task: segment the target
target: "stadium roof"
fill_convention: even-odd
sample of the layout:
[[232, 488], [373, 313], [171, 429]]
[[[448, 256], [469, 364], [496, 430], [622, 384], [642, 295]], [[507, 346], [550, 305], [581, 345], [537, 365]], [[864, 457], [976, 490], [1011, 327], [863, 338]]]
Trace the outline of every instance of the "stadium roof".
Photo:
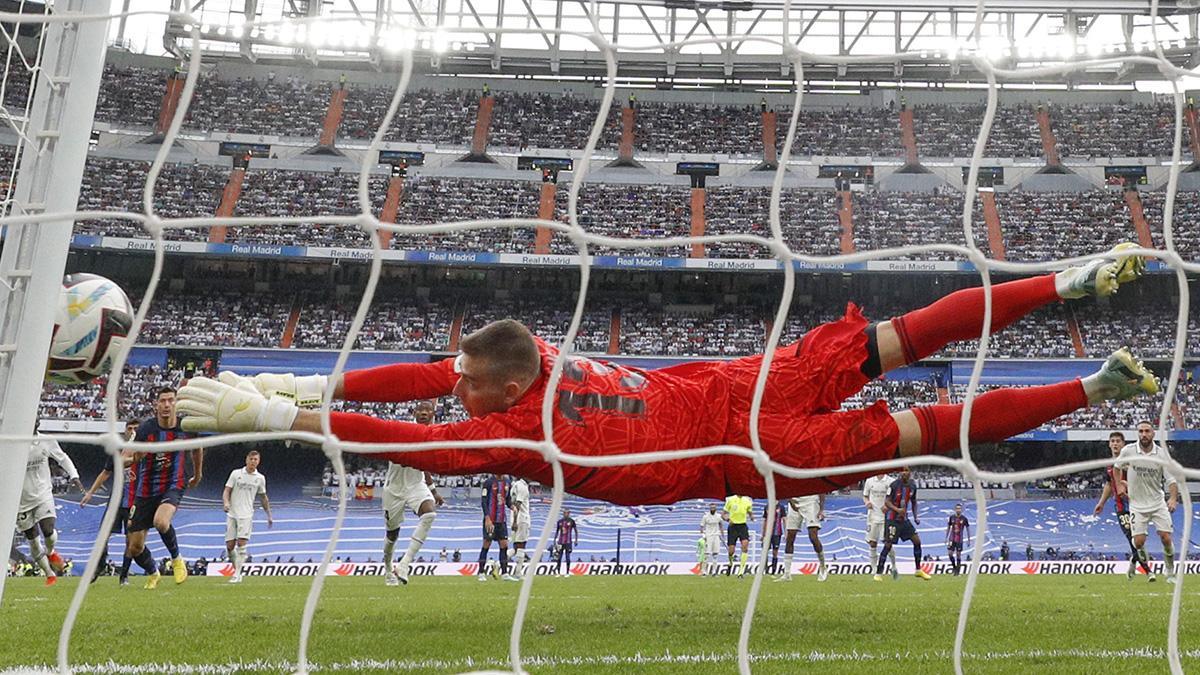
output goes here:
[[[1158, 44], [1174, 64], [1192, 69], [1200, 64], [1196, 0], [1170, 0], [1160, 3], [1157, 17], [1152, 17], [1150, 0], [1089, 0], [1085, 2], [1002, 0], [987, 3], [977, 36], [974, 1], [909, 2], [899, 11], [894, 0], [858, 0], [850, 3], [764, 0], [325, 0], [195, 0], [188, 8], [201, 27], [205, 54], [223, 54], [267, 61], [303, 60], [341, 67], [391, 67], [405, 50], [414, 52], [418, 70], [437, 73], [585, 79], [603, 77], [606, 67], [601, 49], [588, 37], [595, 30], [618, 49], [618, 74], [623, 85], [668, 86], [787, 86], [795, 76], [792, 64], [783, 56], [782, 37], [786, 25], [790, 41], [810, 56], [804, 62], [806, 80], [857, 87], [883, 82], [979, 82], [983, 78], [970, 57], [980, 56], [1004, 68], [1152, 53]], [[1112, 84], [1159, 77], [1155, 65], [1108, 62], [1071, 75], [1039, 79], [1039, 83]], [[165, 46], [182, 57], [191, 49], [188, 23], [165, 22]]]

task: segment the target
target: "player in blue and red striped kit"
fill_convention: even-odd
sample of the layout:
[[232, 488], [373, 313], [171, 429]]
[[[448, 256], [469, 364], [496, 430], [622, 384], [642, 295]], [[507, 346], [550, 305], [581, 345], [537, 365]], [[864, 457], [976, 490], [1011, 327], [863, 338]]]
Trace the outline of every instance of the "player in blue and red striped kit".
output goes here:
[[508, 576], [508, 497], [510, 490], [510, 483], [505, 475], [495, 474], [484, 483], [481, 498], [481, 505], [483, 512], [483, 540], [478, 562], [479, 564], [478, 577], [480, 581], [487, 581], [487, 576], [485, 570], [488, 559], [488, 552], [493, 540], [500, 544], [499, 557], [501, 574]]
[[[879, 560], [873, 581], [881, 581], [884, 565], [895, 543], [900, 540], [911, 541], [913, 545], [915, 569], [915, 576], [925, 580], [931, 579], [930, 575], [921, 568], [921, 541], [913, 523], [920, 524], [916, 495], [916, 487], [911, 481], [911, 470], [906, 466], [901, 468], [900, 477], [893, 481], [885, 501], [885, 526], [884, 530], [885, 544]], [[913, 520], [908, 519], [908, 510], [911, 504]]]
[[949, 516], [946, 533], [946, 545], [953, 568], [955, 577], [960, 574], [962, 552], [964, 547], [964, 540], [969, 541], [969, 521], [962, 513], [962, 504], [955, 504], [955, 514]]
[[[777, 500], [775, 514], [769, 545], [771, 556], [771, 571], [778, 570], [779, 550], [783, 534], [786, 530], [786, 524], [788, 509], [788, 500]], [[764, 539], [770, 513], [764, 505], [763, 520], [763, 537]], [[784, 574], [791, 570], [786, 570], [779, 573]]]
[[[123, 450], [120, 455], [124, 481], [121, 496], [114, 521], [109, 533], [109, 539], [114, 534], [125, 532], [131, 508], [134, 501], [136, 488], [134, 469], [132, 464], [134, 453], [128, 450]], [[103, 469], [80, 501], [81, 506], [88, 504], [96, 492], [117, 471], [112, 456], [107, 456]], [[132, 560], [126, 547], [120, 572], [119, 583], [123, 586], [128, 583], [128, 573]], [[138, 562], [147, 575], [153, 575], [157, 568], [148, 552], [144, 552]], [[132, 442], [141, 423], [135, 420], [126, 421], [124, 439]], [[91, 580], [93, 583], [99, 576], [101, 570], [108, 559], [108, 537], [100, 560], [104, 561], [97, 569]]]
[[[172, 560], [173, 575], [177, 584], [185, 582], [188, 574], [186, 566], [180, 554], [175, 530], [172, 522], [185, 490], [198, 484], [202, 477], [203, 449], [191, 450], [193, 474], [189, 480], [186, 476], [186, 460], [183, 452], [150, 453], [136, 453], [133, 461], [134, 471], [134, 499], [127, 527], [127, 555], [135, 560], [144, 555], [146, 531], [152, 526], [159, 532]], [[164, 387], [157, 392], [155, 400], [155, 417], [144, 421], [138, 429], [133, 440], [143, 442], [166, 442], [190, 438], [194, 436], [181, 430], [175, 408], [177, 391], [171, 387]], [[147, 579], [146, 589], [154, 589], [160, 577], [156, 572]]]
[[[569, 577], [571, 566], [571, 555], [574, 547], [578, 545], [578, 530], [576, 522], [570, 515], [569, 510], [564, 509], [560, 518], [556, 523], [555, 542], [556, 573]], [[562, 565], [565, 556], [566, 574], [562, 573]]]
[[[1121, 470], [1109, 465], [1106, 469], [1106, 481], [1094, 512], [1097, 516], [1101, 513], [1110, 495], [1114, 501], [1114, 509], [1120, 527], [1129, 544], [1132, 553], [1126, 576], [1132, 579], [1139, 564], [1145, 574], [1150, 575], [1151, 571], [1146, 562], [1141, 560], [1133, 540], [1132, 527], [1132, 515], [1129, 509], [1129, 499]], [[1119, 455], [1127, 442], [1121, 432], [1111, 432], [1107, 443], [1114, 458]]]

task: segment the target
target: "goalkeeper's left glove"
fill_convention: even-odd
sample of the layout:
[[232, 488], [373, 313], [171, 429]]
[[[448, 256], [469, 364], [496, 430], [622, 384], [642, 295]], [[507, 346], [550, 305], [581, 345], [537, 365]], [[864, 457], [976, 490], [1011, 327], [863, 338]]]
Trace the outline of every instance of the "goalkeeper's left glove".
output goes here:
[[235, 387], [245, 382], [265, 397], [270, 398], [278, 397], [292, 400], [301, 408], [317, 407], [321, 405], [328, 382], [328, 377], [324, 375], [298, 376], [290, 373], [277, 374], [271, 373], [261, 373], [252, 377], [241, 376], [231, 371], [224, 371], [218, 376], [221, 381]]
[[252, 386], [244, 382], [232, 387], [229, 383], [237, 381], [222, 372], [220, 381], [202, 377], [194, 377], [178, 392], [177, 411], [186, 415], [181, 422], [184, 432], [220, 432], [289, 431], [300, 410], [293, 401], [281, 398], [265, 398]]

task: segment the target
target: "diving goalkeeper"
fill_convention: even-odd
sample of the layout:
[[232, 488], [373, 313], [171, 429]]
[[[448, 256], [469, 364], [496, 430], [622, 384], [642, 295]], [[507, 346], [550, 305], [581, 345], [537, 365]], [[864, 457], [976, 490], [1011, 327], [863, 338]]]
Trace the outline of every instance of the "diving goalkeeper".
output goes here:
[[[227, 432], [296, 430], [321, 434], [320, 413], [304, 408], [320, 401], [328, 386], [336, 399], [396, 402], [457, 394], [471, 419], [439, 425], [424, 425], [341, 412], [331, 413], [331, 430], [340, 440], [373, 443], [402, 443], [504, 439], [544, 440], [540, 414], [546, 385], [559, 352], [512, 319], [493, 322], [462, 339], [460, 356], [429, 364], [399, 364], [349, 372], [333, 383], [324, 376], [260, 375], [250, 379], [223, 372], [217, 380], [194, 378], [178, 394], [185, 430]], [[929, 357], [948, 343], [980, 336], [985, 291], [974, 288], [955, 292], [930, 305], [881, 323], [870, 323], [852, 302], [841, 319], [814, 328], [797, 341], [777, 350], [767, 381], [758, 425], [763, 447], [775, 462], [794, 467], [819, 468], [923, 454], [952, 453], [957, 447], [962, 404], [928, 405], [894, 412], [881, 400], [861, 410], [839, 410], [842, 401], [891, 369]], [[730, 445], [750, 447], [750, 407], [762, 355], [727, 361], [695, 362], [649, 371], [569, 355], [553, 404], [554, 441], [567, 453], [596, 456]], [[765, 481], [748, 457], [716, 455], [699, 458], [602, 467], [563, 466], [566, 491], [627, 506], [733, 495], [765, 496]], [[998, 442], [1100, 401], [1158, 392], [1155, 376], [1121, 348], [1094, 375], [1057, 384], [987, 392], [975, 400], [968, 436], [972, 442]], [[1066, 298], [1109, 295], [1143, 273], [1145, 261], [1115, 249], [1110, 257], [1052, 274], [994, 285], [991, 329], [996, 332], [1038, 307]], [[551, 467], [538, 453], [521, 448], [448, 448], [377, 455], [384, 459], [438, 474], [509, 474], [551, 483]], [[775, 478], [779, 498], [821, 493], [859, 481], [866, 473], [806, 479]]]

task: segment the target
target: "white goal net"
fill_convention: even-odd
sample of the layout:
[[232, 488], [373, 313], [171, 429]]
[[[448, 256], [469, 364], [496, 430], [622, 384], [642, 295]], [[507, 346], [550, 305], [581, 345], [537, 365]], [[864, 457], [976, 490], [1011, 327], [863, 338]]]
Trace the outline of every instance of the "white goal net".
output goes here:
[[[771, 45], [803, 83], [806, 63], [814, 56], [800, 49], [785, 7], [781, 34], [699, 38], [629, 48], [611, 42], [598, 24], [589, 32], [533, 28], [445, 28], [448, 32], [492, 36], [501, 32], [568, 36], [590, 42], [603, 58], [608, 78], [599, 111], [569, 187], [568, 223], [532, 218], [512, 218], [412, 226], [380, 222], [367, 191], [377, 152], [410, 84], [414, 54], [401, 50], [394, 97], [363, 158], [358, 185], [359, 214], [349, 216], [164, 218], [154, 211], [155, 182], [179, 133], [201, 70], [200, 19], [185, 12], [169, 13], [169, 21], [191, 27], [193, 38], [183, 95], [146, 181], [143, 213], [103, 213], [104, 217], [139, 222], [155, 245], [154, 270], [137, 312], [132, 334], [135, 338], [159, 289], [164, 263], [164, 236], [174, 230], [228, 226], [245, 228], [310, 224], [363, 230], [373, 245], [369, 278], [330, 378], [341, 376], [374, 298], [384, 261], [377, 232], [387, 231], [398, 237], [494, 228], [548, 229], [569, 238], [580, 254], [580, 291], [569, 330], [559, 346], [563, 355], [571, 354], [587, 305], [591, 272], [589, 247], [664, 249], [697, 243], [737, 242], [766, 250], [782, 262], [780, 302], [771, 325], [751, 409], [751, 447], [723, 446], [599, 457], [569, 454], [556, 444], [551, 414], [565, 359], [556, 361], [541, 409], [545, 441], [509, 440], [435, 445], [472, 448], [506, 446], [541, 456], [553, 468], [553, 499], [531, 560], [543, 559], [563, 502], [563, 464], [592, 467], [655, 462], [714, 455], [736, 455], [750, 459], [765, 481], [769, 512], [775, 511], [774, 477], [806, 478], [894, 469], [902, 465], [937, 465], [958, 471], [973, 484], [979, 522], [973, 560], [981, 559], [988, 519], [983, 483], [1026, 481], [1109, 466], [1114, 460], [1105, 458], [1013, 473], [986, 472], [973, 462], [967, 438], [971, 409], [989, 347], [988, 327], [991, 323], [991, 292], [986, 295], [984, 330], [975, 360], [960, 430], [961, 459], [927, 456], [832, 468], [808, 468], [777, 463], [762, 448], [757, 425], [766, 380], [792, 305], [796, 271], [793, 263], [852, 263], [931, 251], [946, 252], [971, 262], [989, 292], [993, 272], [1026, 274], [1061, 269], [1066, 264], [1103, 255], [1038, 263], [1014, 263], [991, 259], [977, 243], [972, 221], [985, 145], [997, 108], [997, 84], [1009, 79], [1029, 80], [1102, 65], [1135, 63], [1154, 64], [1175, 89], [1174, 145], [1163, 219], [1164, 250], [1138, 249], [1134, 252], [1161, 260], [1178, 279], [1180, 296], [1173, 362], [1163, 401], [1173, 401], [1183, 362], [1189, 306], [1186, 272], [1200, 272], [1200, 264], [1185, 261], [1174, 248], [1172, 217], [1180, 171], [1184, 97], [1179, 84], [1193, 74], [1172, 64], [1162, 52], [1078, 60], [1030, 68], [1006, 69], [996, 65], [980, 42], [987, 8], [981, 0], [976, 9], [973, 37], [957, 56], [987, 76], [987, 106], [974, 147], [961, 219], [966, 247], [943, 243], [821, 257], [788, 248], [781, 221], [780, 196], [804, 101], [804, 86], [797, 86], [771, 192], [769, 237], [739, 234], [643, 239], [600, 236], [580, 225], [577, 208], [580, 190], [587, 178], [614, 98], [618, 53], [630, 49], [668, 52], [696, 44], [745, 40]], [[137, 452], [169, 452], [253, 440], [289, 440], [321, 446], [339, 474], [344, 473], [343, 452], [374, 453], [430, 449], [435, 444], [407, 445], [360, 444], [338, 440], [330, 431], [331, 391], [320, 407], [325, 433], [236, 434], [165, 443], [132, 445]], [[100, 446], [115, 458], [127, 444], [118, 434], [117, 399], [123, 365], [136, 339], [127, 340], [106, 389], [108, 434], [64, 434], [60, 441]], [[523, 672], [522, 635], [535, 577], [532, 565], [522, 582], [512, 624], [509, 658], [513, 672]], [[754, 660], [749, 644], [764, 568], [758, 565], [743, 615], [737, 649], [739, 671], [749, 673]], [[18, 50], [12, 31], [5, 31], [9, 67], [0, 93], [24, 76], [42, 86], [37, 55]], [[295, 667], [300, 674], [309, 671], [309, 637], [325, 577], [317, 573], [304, 608]], [[963, 673], [963, 645], [979, 570], [972, 565], [962, 600], [953, 651], [955, 672]], [[1185, 514], [1180, 559], [1186, 560], [1192, 522], [1187, 478], [1200, 478], [1200, 470], [1187, 469], [1174, 460], [1160, 461], [1178, 479]], [[63, 673], [71, 671], [69, 652], [75, 620], [87, 598], [89, 585], [79, 584], [60, 636], [59, 665]], [[1179, 616], [1184, 582], [1174, 586], [1168, 626], [1168, 655], [1171, 672], [1180, 673]], [[865, 56], [819, 55], [822, 63], [903, 62], [920, 58], [914, 52]], [[83, 577], [92, 576], [117, 509], [107, 510]], [[321, 563], [330, 563], [346, 512], [347, 490], [342, 483], [335, 526]], [[50, 21], [72, 24], [115, 20], [120, 14], [77, 14], [58, 10]], [[45, 25], [45, 16], [7, 12], [0, 19], [5, 25]], [[28, 112], [0, 108], [4, 123], [19, 127]], [[64, 218], [62, 213], [23, 218], [29, 223]], [[1161, 410], [1158, 433], [1165, 438], [1169, 410]], [[114, 473], [113, 500], [121, 494], [122, 472]], [[275, 23], [246, 23], [240, 30], [266, 29]], [[432, 27], [408, 26], [419, 37], [432, 33]], [[9, 435], [2, 440], [29, 442], [29, 435]], [[4, 213], [4, 225], [21, 216]], [[16, 494], [0, 494], [0, 499], [16, 501]], [[74, 213], [73, 219], [99, 215]]]

